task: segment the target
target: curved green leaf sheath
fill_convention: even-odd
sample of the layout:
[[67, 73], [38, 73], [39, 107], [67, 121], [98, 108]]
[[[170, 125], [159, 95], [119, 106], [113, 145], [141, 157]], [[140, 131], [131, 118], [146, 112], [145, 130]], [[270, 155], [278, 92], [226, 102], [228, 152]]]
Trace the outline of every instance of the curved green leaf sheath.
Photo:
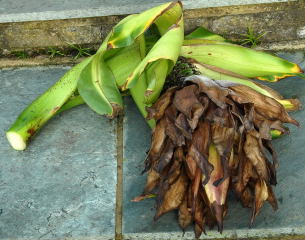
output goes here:
[[[164, 84], [166, 77], [176, 62], [178, 57], [183, 40], [183, 28], [182, 15], [177, 25], [173, 25], [156, 43], [146, 56], [142, 53], [143, 60], [141, 62], [129, 77], [125, 83], [121, 88], [125, 90], [129, 89], [132, 96], [143, 116], [146, 118], [147, 114], [146, 107], [151, 105], [159, 96]], [[152, 129], [155, 125], [155, 122], [149, 119], [148, 123]]]
[[76, 95], [78, 96], [74, 96], [68, 99], [64, 105], [58, 110], [57, 114], [58, 114], [65, 111], [80, 105], [84, 104], [85, 102], [80, 95]]
[[193, 61], [191, 61], [194, 66], [195, 66], [196, 70], [200, 72], [203, 75], [216, 80], [225, 80], [240, 84], [245, 85], [249, 87], [266, 96], [273, 98], [283, 105], [287, 111], [292, 110], [290, 111], [298, 110], [300, 107], [300, 103], [298, 100], [294, 99], [285, 99], [276, 92], [274, 90], [270, 89], [263, 85], [253, 82], [253, 81], [242, 76], [224, 69], [217, 67], [205, 64], [203, 64]]
[[[134, 44], [131, 45], [127, 47], [121, 49], [120, 48], [118, 53], [112, 57], [107, 60], [106, 61], [107, 66], [110, 68], [116, 80], [116, 83], [119, 87], [123, 85], [128, 77], [134, 70], [142, 60], [141, 51], [141, 47], [144, 46], [145, 48], [145, 41], [141, 42], [140, 43], [140, 38], [144, 40], [144, 39], [141, 35], [141, 37], [136, 40], [135, 40]], [[107, 52], [116, 51], [119, 49], [114, 49]]]
[[[148, 106], [145, 102], [145, 92], [147, 88], [147, 79], [146, 72], [145, 72], [139, 77], [138, 82], [133, 88], [129, 90], [131, 95], [139, 110], [143, 117], [146, 119], [147, 115], [146, 107]], [[139, 55], [142, 60], [145, 56], [146, 52], [145, 45], [145, 40], [144, 35], [142, 35], [138, 38], [139, 50], [140, 48]], [[155, 128], [155, 121], [153, 120], [150, 120], [146, 121], [151, 128]]]
[[226, 41], [226, 39], [221, 36], [210, 31], [202, 27], [198, 27], [198, 28], [189, 34], [185, 36], [184, 40], [199, 39], [211, 40], [222, 41]]
[[81, 96], [84, 100], [93, 110], [102, 115], [108, 115], [108, 117], [112, 117], [116, 116], [117, 112], [123, 108], [122, 98], [118, 89], [116, 85], [116, 81], [114, 76], [110, 69], [105, 63], [103, 59], [103, 54], [102, 52], [95, 55], [92, 60], [84, 69], [80, 75], [78, 82], [78, 90]]
[[[179, 19], [182, 19], [182, 10], [180, 2], [171, 2], [151, 9], [139, 14], [129, 16], [116, 25], [101, 46], [97, 54], [92, 61], [84, 70], [79, 80], [78, 85], [79, 93], [87, 104], [95, 111], [100, 114], [106, 114], [109, 116], [114, 117], [117, 112], [113, 107], [117, 106], [118, 111], [122, 106], [122, 101], [117, 87], [124, 91], [131, 87], [123, 88], [129, 76], [134, 75], [134, 70], [138, 73], [135, 80], [140, 79], [146, 83], [150, 77], [146, 73], [146, 67], [147, 63], [143, 65], [143, 61], [148, 61], [145, 57], [145, 41], [144, 34], [147, 29], [155, 22], [161, 34], [168, 36], [169, 27], [177, 23]], [[143, 115], [146, 115], [145, 106], [145, 93], [147, 85], [143, 93], [141, 86], [130, 92]], [[183, 26], [178, 40], [179, 44], [174, 46], [175, 50], [175, 57], [169, 56], [174, 62], [170, 64], [173, 66], [179, 54], [183, 39]], [[166, 73], [161, 81], [157, 82], [156, 89], [161, 91], [167, 72]], [[143, 66], [140, 72], [137, 70], [139, 66]], [[155, 74], [153, 75], [159, 77], [163, 74]], [[140, 97], [134, 94], [143, 95]], [[176, 33], [173, 37], [177, 37]], [[157, 96], [159, 94], [153, 93]]]
[[[147, 88], [147, 85], [145, 80], [145, 76], [143, 73], [142, 77], [141, 75], [138, 82], [131, 90], [130, 88], [130, 93], [140, 112], [145, 119], [147, 116], [147, 114], [146, 107], [151, 106], [145, 103], [145, 96], [144, 94]], [[152, 128], [156, 127], [155, 126], [155, 121], [153, 120], [147, 120], [148, 125]]]
[[53, 116], [54, 116], [61, 107], [70, 97], [76, 89], [78, 76], [79, 76], [83, 68], [91, 61], [91, 57], [86, 59], [71, 69], [57, 82], [44, 93], [35, 100], [19, 115], [14, 123], [6, 133], [7, 138], [12, 147], [17, 150], [24, 150], [30, 137], [31, 137]]
[[[216, 41], [197, 39], [185, 40], [181, 50], [181, 56], [188, 58], [194, 59], [199, 62], [202, 63], [219, 67], [250, 78], [258, 77], [260, 79], [264, 80], [275, 81], [289, 74], [291, 75], [302, 71], [298, 65], [269, 54], [240, 46], [219, 41]], [[274, 79], [264, 79], [263, 76], [274, 76]]]
[[[160, 34], [161, 35], [163, 35], [168, 32], [168, 31], [174, 24], [178, 24], [179, 20], [180, 21], [183, 14], [183, 10], [182, 5], [180, 1], [176, 2], [173, 2], [173, 4], [171, 8], [168, 8], [168, 10], [164, 11], [162, 15], [161, 15], [156, 19], [155, 23]], [[183, 26], [183, 21], [182, 24]]]
[[147, 88], [145, 92], [145, 103], [148, 104], [154, 103], [158, 98], [163, 88], [164, 83], [167, 75], [168, 73], [169, 62], [167, 60], [163, 59], [162, 60], [156, 61], [152, 63], [150, 67], [149, 66], [146, 72], [146, 75], [149, 82], [147, 84]]
[[[165, 4], [155, 7], [144, 12], [136, 15], [132, 15], [128, 20], [122, 21], [113, 28], [111, 37], [110, 37], [106, 47], [111, 48], [116, 48], [125, 47], [131, 45], [137, 37], [141, 35], [156, 21], [158, 17], [161, 17], [172, 8], [178, 8], [182, 13], [181, 2], [170, 2]], [[166, 24], [170, 26], [177, 21], [172, 21]]]
[[160, 60], [167, 59], [169, 64], [168, 71], [169, 72], [175, 64], [179, 55], [181, 46], [183, 41], [183, 19], [181, 18], [176, 26], [175, 25], [166, 33], [159, 39], [150, 51], [145, 57], [135, 70], [128, 78], [124, 85], [122, 86], [122, 90], [130, 89], [136, 85], [139, 77], [150, 63]]

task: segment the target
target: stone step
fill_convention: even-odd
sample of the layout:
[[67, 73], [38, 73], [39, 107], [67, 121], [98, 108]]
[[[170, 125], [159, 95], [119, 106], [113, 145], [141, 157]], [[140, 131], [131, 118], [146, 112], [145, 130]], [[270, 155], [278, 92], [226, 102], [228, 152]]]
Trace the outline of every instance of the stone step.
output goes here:
[[[165, 215], [158, 222], [153, 222], [154, 208], [154, 200], [150, 199], [139, 203], [132, 203], [130, 200], [141, 193], [145, 182], [145, 175], [141, 175], [145, 153], [148, 149], [150, 140], [150, 130], [129, 97], [125, 99], [125, 116], [123, 120], [109, 120], [96, 114], [86, 106], [80, 106], [60, 114], [52, 119], [33, 139], [28, 148], [22, 152], [17, 152], [11, 148], [5, 138], [5, 132], [22, 110], [34, 99], [62, 76], [68, 69], [67, 67], [55, 66], [0, 70], [0, 129], [1, 133], [0, 144], [0, 240], [45, 239], [118, 239], [122, 238], [127, 239], [195, 239], [191, 228], [183, 235], [176, 222], [175, 212]], [[279, 155], [280, 166], [278, 174], [278, 184], [276, 191], [279, 201], [279, 210], [273, 213], [266, 203], [252, 229], [247, 229], [250, 212], [240, 207], [236, 201], [230, 202], [230, 211], [225, 223], [225, 229], [223, 236], [209, 229], [203, 239], [243, 239], [271, 237], [282, 240], [288, 235], [293, 239], [305, 239], [305, 197], [304, 186], [305, 176], [304, 127], [298, 128], [291, 126], [291, 134], [274, 141], [274, 145]], [[305, 105], [305, 89], [304, 80], [291, 78], [271, 85], [286, 97], [296, 96]], [[294, 53], [278, 53], [283, 57], [298, 63], [305, 70], [305, 56], [303, 51]], [[292, 114], [302, 125], [305, 125], [305, 110]]]
[[[7, 0], [0, 0], [0, 23], [11, 22], [37, 21], [46, 20], [66, 19], [75, 18], [84, 18], [117, 15], [123, 15], [137, 13], [166, 2], [171, 2], [167, 0], [153, 0], [145, 2], [137, 0], [127, 0], [123, 1], [119, 0], [108, 0], [100, 1], [96, 0], [82, 1], [81, 0], [67, 1], [54, 0], [47, 3], [36, 0], [23, 0], [19, 1]], [[238, 5], [243, 5], [269, 3], [287, 2], [290, 0], [236, 0], [216, 1], [194, 0], [183, 0], [182, 2], [186, 9], [196, 9], [214, 7], [218, 7]]]
[[[47, 48], [51, 46], [64, 47], [69, 47], [68, 43], [94, 46], [96, 48], [113, 26], [127, 14], [138, 12], [168, 1], [164, 0], [143, 1], [135, 0], [124, 1], [110, 0], [101, 2], [96, 0], [84, 1], [51, 1], [47, 3], [35, 0], [14, 1], [10, 0], [0, 0], [0, 50], [4, 55], [17, 50], [31, 50]], [[217, 1], [195, 0], [184, 0], [183, 3], [185, 7], [185, 18], [186, 32], [198, 26], [206, 27], [233, 40], [239, 40], [243, 38], [240, 34], [246, 33], [248, 27], [252, 27], [256, 33], [267, 33], [263, 38], [263, 48], [272, 50], [295, 49], [305, 49], [305, 14], [305, 2], [301, 0], [235, 0]]]

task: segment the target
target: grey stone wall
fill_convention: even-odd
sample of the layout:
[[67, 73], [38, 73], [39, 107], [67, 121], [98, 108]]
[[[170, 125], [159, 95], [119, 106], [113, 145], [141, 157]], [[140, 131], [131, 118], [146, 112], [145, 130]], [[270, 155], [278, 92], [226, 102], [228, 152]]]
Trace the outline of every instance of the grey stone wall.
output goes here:
[[[267, 34], [262, 38], [263, 42], [262, 47], [279, 50], [288, 49], [291, 47], [294, 49], [305, 49], [305, 1], [299, 0], [299, 1], [259, 4], [241, 5], [195, 9], [190, 9], [185, 11], [186, 32], [198, 26], [204, 26], [232, 40], [241, 40], [240, 34], [246, 33], [248, 27], [252, 27], [256, 34], [267, 32]], [[95, 47], [102, 42], [102, 40], [109, 31], [124, 15], [118, 16], [110, 16], [57, 20], [40, 21], [0, 23], [0, 50], [4, 53], [17, 50], [27, 50], [45, 48], [51, 46], [68, 47], [67, 43], [87, 45]]]

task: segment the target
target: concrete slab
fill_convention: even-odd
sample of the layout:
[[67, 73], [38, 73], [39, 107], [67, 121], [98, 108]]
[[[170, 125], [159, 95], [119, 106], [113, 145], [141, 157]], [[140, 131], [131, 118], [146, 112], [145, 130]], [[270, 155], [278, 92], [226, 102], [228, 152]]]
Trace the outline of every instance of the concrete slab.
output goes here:
[[99, 116], [85, 106], [79, 107], [63, 113], [51, 120], [35, 138], [25, 151], [19, 152], [12, 149], [6, 141], [5, 132], [23, 108], [67, 71], [66, 67], [46, 67], [42, 68], [32, 68], [1, 70], [0, 75], [0, 129], [1, 133], [0, 144], [0, 239], [62, 239], [66, 238], [77, 239], [114, 239], [116, 178], [116, 139], [115, 135], [116, 123]]
[[[119, 0], [91, 0], [87, 1], [77, 0], [68, 0], [64, 1], [58, 0], [49, 1], [29, 0], [21, 0], [17, 1], [9, 0], [0, 0], [0, 22], [15, 22], [26, 21], [49, 20], [75, 18], [83, 18], [101, 16], [118, 15], [122, 15], [136, 13], [166, 2], [170, 2], [167, 0], [150, 0], [152, 1], [130, 0], [125, 1]], [[183, 3], [186, 9], [190, 9], [236, 5], [257, 4], [262, 3], [285, 2], [289, 0], [230, 0], [218, 1], [196, 0], [184, 0]]]
[[[265, 204], [252, 229], [248, 228], [250, 213], [249, 209], [242, 208], [238, 202], [230, 198], [229, 207], [229, 213], [225, 220], [224, 229], [224, 233], [221, 235], [214, 230], [207, 230], [207, 236], [202, 236], [202, 239], [242, 239], [270, 237], [275, 237], [279, 240], [281, 236], [288, 235], [293, 235], [299, 239], [305, 239], [305, 194], [304, 190], [305, 174], [305, 166], [304, 162], [305, 158], [304, 146], [305, 124], [305, 111], [303, 110], [291, 114], [301, 123], [301, 129], [290, 125], [291, 134], [274, 141], [274, 146], [278, 153], [280, 165], [278, 172], [278, 184], [275, 189], [279, 204], [279, 210], [275, 213], [268, 204]], [[125, 141], [124, 178], [123, 233], [124, 239], [194, 239], [193, 229], [189, 228], [184, 237], [177, 224], [177, 215], [173, 212], [162, 216], [160, 220], [156, 222], [153, 221], [154, 211], [154, 199], [150, 199], [137, 203], [129, 202], [132, 198], [141, 194], [146, 180], [146, 176], [141, 174], [145, 153], [149, 149], [150, 135], [150, 131], [143, 119], [130, 99], [126, 101], [126, 111], [124, 137]], [[297, 78], [289, 78], [275, 84], [269, 84], [277, 90], [281, 92], [285, 97], [298, 97], [304, 106], [305, 102], [305, 87], [304, 80]], [[305, 59], [304, 52], [298, 52], [296, 53], [278, 53], [283, 57], [298, 62], [304, 70], [305, 68]]]

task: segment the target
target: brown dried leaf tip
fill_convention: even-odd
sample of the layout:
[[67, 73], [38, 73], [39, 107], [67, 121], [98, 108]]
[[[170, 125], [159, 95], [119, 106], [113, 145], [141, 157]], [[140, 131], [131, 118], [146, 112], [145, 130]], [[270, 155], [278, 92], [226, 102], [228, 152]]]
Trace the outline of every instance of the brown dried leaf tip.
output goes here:
[[[169, 211], [178, 210], [178, 222], [183, 230], [193, 222], [197, 239], [205, 230], [205, 225], [212, 227], [216, 224], [221, 233], [223, 228], [223, 220], [228, 210], [227, 195], [229, 189], [234, 191], [244, 207], [252, 208], [252, 216], [250, 222], [252, 224], [264, 202], [267, 201], [277, 210], [277, 201], [271, 185], [276, 185], [276, 171], [277, 163], [276, 154], [272, 148], [270, 130], [275, 129], [285, 133], [289, 130], [282, 123], [291, 123], [298, 126], [298, 122], [289, 116], [281, 104], [269, 97], [265, 96], [246, 86], [224, 81], [215, 81], [202, 76], [192, 76], [186, 79], [186, 86], [168, 89], [149, 110], [149, 117], [158, 121], [153, 133], [151, 147], [145, 163], [148, 174], [146, 186], [141, 199], [150, 194], [156, 194], [156, 211], [155, 220]], [[266, 152], [269, 152], [272, 157], [270, 161]]]

